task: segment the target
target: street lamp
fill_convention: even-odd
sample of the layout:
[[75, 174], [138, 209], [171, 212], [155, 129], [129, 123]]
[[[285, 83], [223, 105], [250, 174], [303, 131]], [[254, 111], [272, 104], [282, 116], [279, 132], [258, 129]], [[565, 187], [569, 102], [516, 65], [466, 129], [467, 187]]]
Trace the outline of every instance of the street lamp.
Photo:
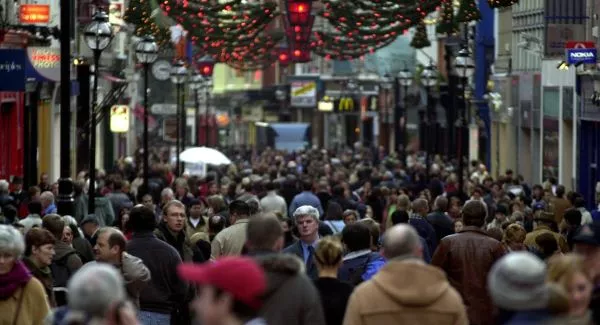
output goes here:
[[176, 85], [176, 94], [177, 116], [176, 160], [176, 175], [180, 176], [183, 170], [181, 170], [180, 155], [182, 148], [185, 148], [185, 132], [187, 115], [184, 109], [181, 93], [182, 87], [186, 80], [187, 74], [187, 70], [183, 61], [177, 61], [173, 66], [171, 73], [171, 82]]
[[99, 72], [99, 62], [102, 51], [108, 47], [112, 39], [113, 35], [112, 28], [106, 13], [102, 11], [98, 11], [94, 16], [91, 23], [84, 29], [84, 40], [86, 44], [93, 52], [94, 66], [94, 82], [92, 96], [92, 111], [90, 125], [90, 164], [89, 179], [88, 202], [88, 213], [94, 213], [95, 209], [95, 202], [96, 154], [96, 118], [98, 107], [97, 99]]
[[421, 84], [425, 87], [427, 100], [427, 105], [425, 117], [425, 125], [427, 130], [424, 134], [425, 146], [426, 177], [428, 182], [430, 178], [430, 169], [434, 144], [437, 134], [437, 128], [431, 128], [434, 124], [434, 107], [432, 97], [431, 88], [437, 84], [437, 77], [435, 67], [430, 63], [423, 71], [421, 75]]
[[456, 74], [461, 80], [464, 104], [456, 122], [456, 126], [459, 131], [458, 148], [458, 167], [459, 191], [464, 197], [464, 152], [463, 147], [464, 143], [463, 138], [467, 135], [465, 131], [466, 122], [466, 118], [465, 114], [467, 109], [468, 103], [466, 96], [466, 91], [468, 79], [472, 77], [475, 71], [475, 67], [473, 59], [472, 59], [468, 50], [464, 48], [459, 51], [457, 56], [454, 61], [454, 70]]
[[208, 123], [210, 116], [209, 112], [210, 108], [210, 91], [212, 87], [212, 78], [214, 71], [215, 61], [210, 55], [206, 55], [199, 59], [197, 63], [199, 72], [204, 78], [205, 102], [206, 111], [205, 112], [205, 126], [206, 144], [207, 148], [209, 144], [209, 127]]
[[[399, 122], [401, 130], [400, 157], [401, 161], [406, 165], [407, 154], [406, 153], [408, 132], [407, 134], [407, 120], [408, 98], [408, 89], [412, 84], [413, 76], [409, 69], [405, 66], [403, 70], [399, 72], [397, 79], [397, 84], [402, 87], [403, 103], [402, 107], [399, 111], [399, 115], [397, 118]], [[397, 94], [400, 95], [398, 90]]]
[[149, 192], [149, 147], [148, 143], [149, 139], [148, 130], [148, 116], [149, 112], [148, 101], [148, 94], [149, 90], [148, 79], [148, 74], [149, 66], [158, 58], [158, 46], [153, 36], [149, 35], [145, 35], [136, 45], [135, 52], [138, 61], [142, 64], [144, 72], [144, 105], [143, 128], [143, 172], [144, 190]]
[[202, 87], [203, 83], [203, 77], [195, 70], [191, 77], [190, 82], [190, 88], [193, 92], [195, 101], [195, 114], [194, 112], [195, 130], [196, 134], [195, 139], [195, 145], [200, 147], [200, 134], [199, 129], [200, 125], [199, 120], [200, 116], [199, 107], [200, 106], [199, 101], [199, 91]]

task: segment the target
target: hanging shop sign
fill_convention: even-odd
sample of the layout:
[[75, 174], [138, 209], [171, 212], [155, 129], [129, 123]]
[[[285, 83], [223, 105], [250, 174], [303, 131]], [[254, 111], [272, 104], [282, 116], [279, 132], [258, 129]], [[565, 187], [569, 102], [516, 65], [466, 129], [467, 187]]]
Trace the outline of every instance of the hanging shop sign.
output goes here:
[[50, 5], [46, 4], [24, 4], [19, 6], [19, 19], [22, 24], [45, 24], [49, 23], [50, 19]]
[[290, 98], [290, 102], [291, 106], [296, 107], [311, 108], [317, 106], [317, 85], [316, 81], [291, 81], [290, 91], [291, 95]]
[[567, 49], [567, 57], [566, 59], [568, 64], [595, 64], [597, 61], [597, 48], [586, 49], [588, 48], [579, 48], [577, 49]]
[[60, 69], [61, 63], [60, 48], [42, 47], [27, 47], [27, 56], [28, 60], [27, 65], [27, 77], [36, 79], [38, 81], [49, 81], [60, 82]]
[[25, 51], [21, 49], [0, 49], [0, 91], [25, 91], [25, 64], [26, 58]]
[[110, 116], [110, 128], [111, 132], [116, 133], [124, 133], [129, 131], [129, 123], [130, 125], [129, 116], [129, 107], [125, 105], [115, 105], [111, 107]]

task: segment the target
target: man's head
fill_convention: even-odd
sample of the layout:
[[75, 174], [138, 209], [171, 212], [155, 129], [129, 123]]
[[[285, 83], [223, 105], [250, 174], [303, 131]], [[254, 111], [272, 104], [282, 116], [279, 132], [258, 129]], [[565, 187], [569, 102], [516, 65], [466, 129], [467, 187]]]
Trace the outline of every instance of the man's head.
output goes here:
[[305, 205], [297, 208], [293, 214], [294, 219], [301, 239], [307, 241], [313, 241], [318, 238], [319, 218], [319, 211], [315, 208], [311, 206]]
[[174, 200], [174, 193], [172, 189], [170, 188], [164, 188], [161, 192], [161, 203], [164, 204], [168, 203], [169, 201]]
[[466, 203], [463, 208], [461, 212], [461, 216], [463, 220], [464, 226], [468, 226], [483, 227], [485, 219], [487, 213], [485, 205], [481, 201], [477, 200], [471, 200]]
[[116, 265], [120, 264], [122, 254], [125, 250], [126, 243], [126, 239], [122, 232], [115, 228], [105, 227], [98, 230], [96, 244], [94, 247], [94, 252], [96, 261], [108, 263]]
[[584, 256], [586, 269], [592, 279], [597, 280], [600, 276], [600, 223], [596, 222], [588, 225], [584, 225], [580, 227], [573, 239], [575, 244], [574, 249], [575, 252]]
[[13, 184], [13, 190], [16, 192], [18, 192], [22, 190], [23, 186], [23, 178], [19, 176], [15, 176], [14, 178], [13, 176], [12, 186]]
[[201, 218], [205, 213], [206, 211], [206, 205], [203, 199], [191, 199], [189, 203], [189, 217], [195, 219]]
[[353, 252], [368, 249], [370, 249], [372, 244], [372, 239], [371, 234], [368, 227], [364, 223], [359, 222], [345, 226], [342, 232], [342, 242], [346, 247], [348, 252]]
[[1, 180], [0, 181], [0, 194], [8, 194], [9, 192], [9, 182], [3, 179]]
[[446, 212], [446, 211], [448, 207], [448, 199], [444, 196], [441, 195], [437, 197], [434, 202], [434, 210], [441, 212]]
[[38, 201], [30, 201], [27, 205], [29, 213], [30, 214], [34, 214], [41, 215], [42, 211], [42, 206], [40, 202]]
[[90, 316], [102, 319], [106, 316], [110, 309], [115, 307], [119, 303], [124, 302], [126, 298], [125, 289], [125, 284], [120, 273], [115, 267], [101, 263], [83, 265], [70, 279], [68, 283], [68, 302], [70, 310], [82, 312]]
[[156, 227], [156, 218], [153, 210], [144, 205], [138, 204], [132, 208], [129, 214], [130, 216], [129, 220], [128, 227], [133, 233], [152, 232]]
[[212, 263], [200, 264], [183, 264], [178, 266], [178, 272], [181, 278], [198, 285], [199, 291], [191, 305], [202, 325], [221, 325], [239, 323], [245, 323], [257, 317], [263, 302], [262, 297], [267, 287], [266, 278], [262, 269], [256, 262], [249, 258], [243, 257], [225, 257]]
[[97, 219], [95, 215], [94, 214], [90, 214], [87, 216], [81, 221], [80, 226], [85, 235], [89, 237], [93, 236], [93, 235], [99, 228], [99, 224]]
[[426, 216], [429, 211], [429, 208], [427, 200], [423, 199], [417, 199], [413, 201], [412, 205], [414, 213], [415, 213], [421, 216]]
[[42, 226], [43, 228], [48, 230], [56, 238], [62, 238], [63, 231], [65, 226], [65, 222], [61, 216], [56, 214], [47, 214], [42, 220]]
[[254, 217], [249, 220], [247, 228], [247, 246], [250, 251], [271, 251], [278, 252], [283, 249], [284, 242], [283, 229], [280, 221], [274, 214], [266, 213]]
[[185, 205], [177, 200], [172, 200], [165, 204], [163, 208], [163, 219], [168, 229], [176, 233], [177, 233], [183, 230], [185, 225], [186, 214]]
[[564, 213], [564, 219], [567, 225], [572, 226], [577, 226], [581, 225], [581, 223], [582, 215], [580, 211], [574, 208], [568, 208]]
[[49, 191], [46, 191], [42, 193], [41, 192], [40, 201], [42, 205], [42, 209], [46, 209], [49, 206], [54, 203], [54, 195], [53, 193]]
[[250, 214], [250, 209], [249, 205], [245, 202], [240, 200], [233, 200], [229, 205], [230, 220], [231, 224], [235, 223], [238, 219], [239, 220], [247, 218]]
[[142, 198], [141, 203], [145, 206], [152, 210], [156, 209], [155, 208], [155, 205], [152, 197], [150, 194], [146, 194], [142, 196]]
[[422, 259], [423, 255], [423, 248], [417, 231], [411, 226], [407, 224], [399, 224], [394, 226], [385, 232], [383, 240], [383, 248], [382, 253], [386, 259], [391, 259], [404, 256], [413, 256]]

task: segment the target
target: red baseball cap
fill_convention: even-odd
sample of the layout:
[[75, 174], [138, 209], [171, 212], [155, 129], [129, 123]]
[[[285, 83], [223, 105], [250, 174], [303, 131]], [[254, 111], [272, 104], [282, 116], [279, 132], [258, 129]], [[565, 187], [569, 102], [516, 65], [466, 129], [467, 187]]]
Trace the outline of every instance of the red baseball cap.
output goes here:
[[178, 266], [178, 272], [180, 277], [185, 280], [199, 284], [210, 285], [220, 289], [230, 294], [236, 299], [257, 310], [262, 306], [262, 298], [267, 286], [265, 275], [261, 267], [252, 259], [245, 257], [224, 257], [213, 262], [203, 264], [183, 263]]

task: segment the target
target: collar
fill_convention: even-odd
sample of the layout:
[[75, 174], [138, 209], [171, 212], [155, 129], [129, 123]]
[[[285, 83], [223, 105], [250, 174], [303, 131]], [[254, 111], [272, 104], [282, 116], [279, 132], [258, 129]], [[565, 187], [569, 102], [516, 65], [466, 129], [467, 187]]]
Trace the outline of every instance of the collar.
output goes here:
[[469, 232], [475, 232], [483, 234], [487, 236], [487, 233], [480, 228], [475, 226], [464, 226], [462, 230], [458, 233]]
[[317, 238], [315, 241], [309, 244], [304, 242], [305, 241], [299, 240], [299, 242], [303, 248], [307, 248], [308, 246], [312, 246], [314, 249], [315, 247], [318, 242], [320, 238]]
[[370, 249], [365, 249], [361, 250], [352, 252], [349, 253], [344, 256], [343, 261], [344, 261], [367, 255], [372, 252], [371, 251]]
[[249, 223], [248, 218], [245, 218], [241, 219], [236, 220], [235, 224], [234, 222], [234, 225], [244, 223], [248, 223], [248, 221]]
[[132, 235], [132, 237], [137, 238], [149, 238], [156, 237], [152, 231], [146, 231], [142, 232], [134, 232]]

